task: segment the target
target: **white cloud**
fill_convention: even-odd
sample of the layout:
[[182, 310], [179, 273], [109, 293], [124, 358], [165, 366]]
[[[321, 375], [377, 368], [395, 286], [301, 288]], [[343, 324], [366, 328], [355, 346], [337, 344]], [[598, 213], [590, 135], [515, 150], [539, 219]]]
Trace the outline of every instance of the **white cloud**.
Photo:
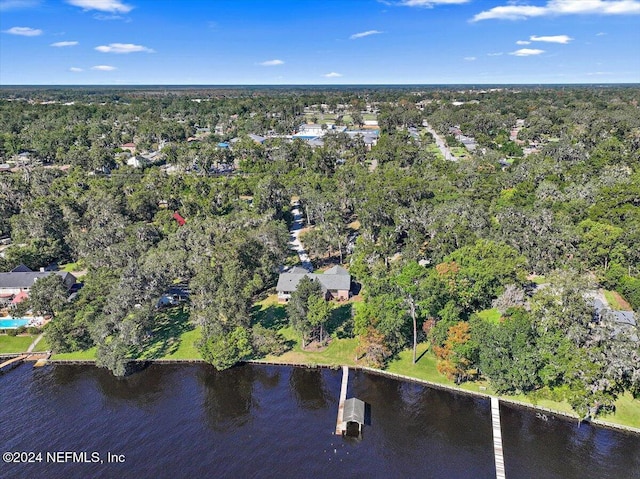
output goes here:
[[122, 20], [126, 22], [130, 22], [131, 20], [129, 17], [125, 17], [121, 15], [107, 14], [96, 13], [93, 16], [94, 19], [102, 21], [107, 21]]
[[501, 56], [505, 53], [501, 52], [496, 52], [494, 53], [489, 53], [486, 55], [491, 56]]
[[528, 45], [532, 42], [524, 40], [523, 40], [519, 40], [515, 42], [518, 45]]
[[464, 60], [467, 61], [475, 61], [477, 58], [473, 56], [468, 56], [470, 57], [464, 57]]
[[68, 3], [74, 6], [80, 7], [86, 10], [96, 10], [114, 13], [129, 13], [134, 7], [125, 4], [118, 0], [67, 0]]
[[519, 56], [530, 56], [539, 55], [545, 52], [543, 51], [545, 50], [537, 49], [530, 49], [524, 48], [526, 49], [520, 49], [516, 51], [510, 53], [510, 55]]
[[335, 72], [332, 72], [322, 75], [327, 78], [335, 78], [342, 77], [343, 75], [339, 73]]
[[117, 69], [116, 67], [108, 65], [98, 65], [91, 67], [92, 70], [103, 71], [113, 71]]
[[16, 10], [19, 9], [32, 8], [37, 6], [40, 4], [40, 0], [0, 0], [0, 11]]
[[28, 27], [13, 27], [7, 30], [4, 30], [5, 33], [16, 35], [25, 36], [37, 36], [42, 35], [43, 31], [39, 29], [35, 29]]
[[535, 17], [578, 14], [618, 15], [635, 14], [640, 14], [640, 0], [547, 0], [546, 6], [538, 6], [515, 4], [495, 7], [477, 14], [472, 19], [473, 22], [482, 20], [495, 19], [520, 20]]
[[530, 38], [531, 41], [537, 42], [558, 43], [563, 44], [567, 44], [574, 39], [566, 35], [544, 36], [540, 36], [532, 35]]
[[600, 32], [595, 35], [597, 36], [604, 36], [608, 34], [604, 32]]
[[81, 68], [75, 67], [71, 67], [70, 66], [69, 71], [74, 72], [80, 72], [85, 71]]
[[400, 0], [399, 2], [395, 3], [396, 5], [412, 7], [420, 7], [431, 8], [437, 5], [450, 4], [462, 4], [467, 3], [471, 0]]
[[354, 34], [350, 36], [350, 39], [357, 39], [365, 37], [372, 35], [380, 34], [384, 33], [382, 31], [374, 30], [371, 30], [367, 31]]
[[50, 44], [50, 46], [55, 47], [67, 47], [74, 46], [78, 45], [79, 42], [75, 41], [59, 41], [61, 42], [57, 42]]
[[274, 60], [269, 60], [259, 63], [259, 65], [264, 66], [276, 66], [283, 65], [285, 62], [279, 59], [272, 59]]
[[591, 72], [587, 73], [587, 75], [592, 76], [608, 75], [612, 75], [614, 73], [612, 72], [602, 71], [599, 71], [595, 72]]
[[140, 45], [119, 43], [110, 43], [112, 44], [95, 47], [95, 50], [105, 53], [128, 54], [128, 53], [141, 52], [153, 53], [155, 51], [145, 46]]

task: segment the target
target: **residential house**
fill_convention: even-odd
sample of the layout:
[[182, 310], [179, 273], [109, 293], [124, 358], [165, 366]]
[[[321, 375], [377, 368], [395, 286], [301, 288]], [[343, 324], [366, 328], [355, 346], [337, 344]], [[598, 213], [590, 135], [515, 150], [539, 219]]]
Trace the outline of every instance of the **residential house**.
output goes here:
[[[603, 302], [597, 298], [593, 300], [594, 316], [594, 321], [600, 321], [603, 316], [607, 315], [614, 321], [614, 335], [618, 335], [621, 331], [636, 327], [637, 323], [636, 317], [633, 311], [629, 311], [613, 310], [605, 306]], [[635, 337], [635, 341], [639, 338]]]
[[63, 283], [68, 291], [76, 282], [76, 278], [71, 273], [60, 271], [56, 272], [46, 271], [33, 272], [35, 271], [24, 271], [22, 268], [18, 271], [0, 273], [0, 297], [18, 296], [22, 293], [28, 294], [30, 290], [37, 280], [48, 276], [52, 274], [56, 274], [62, 278]]
[[276, 288], [278, 295], [278, 301], [282, 303], [287, 302], [290, 298], [292, 293], [297, 290], [297, 286], [301, 279], [305, 277], [318, 281], [321, 287], [326, 299], [348, 300], [351, 288], [351, 277], [348, 271], [340, 266], [335, 266], [321, 274], [309, 273], [306, 269], [296, 266], [286, 272], [280, 274]]
[[138, 155], [137, 156], [133, 156], [128, 159], [127, 160], [127, 165], [136, 168], [143, 168], [149, 165], [150, 161], [146, 158], [142, 156]]
[[135, 144], [130, 142], [131, 143], [126, 143], [120, 146], [120, 149], [129, 151], [132, 155], [135, 155], [136, 151], [136, 146]]
[[266, 138], [255, 134], [248, 134], [248, 137], [258, 144], [264, 144]]

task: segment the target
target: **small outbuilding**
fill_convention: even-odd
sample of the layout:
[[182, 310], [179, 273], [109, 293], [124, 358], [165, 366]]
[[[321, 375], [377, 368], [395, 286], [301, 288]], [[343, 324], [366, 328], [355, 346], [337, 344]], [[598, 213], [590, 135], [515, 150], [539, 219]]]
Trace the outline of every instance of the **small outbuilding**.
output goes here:
[[349, 398], [344, 403], [343, 421], [345, 426], [343, 429], [343, 433], [345, 432], [349, 435], [349, 430], [353, 430], [357, 426], [358, 435], [360, 435], [362, 431], [362, 427], [365, 423], [365, 402], [357, 398]]

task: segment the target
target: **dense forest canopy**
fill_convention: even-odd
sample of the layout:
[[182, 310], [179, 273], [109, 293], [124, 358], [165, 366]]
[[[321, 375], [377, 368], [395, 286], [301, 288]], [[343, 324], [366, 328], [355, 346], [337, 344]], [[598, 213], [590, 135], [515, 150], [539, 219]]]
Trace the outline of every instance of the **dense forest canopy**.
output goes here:
[[[317, 265], [343, 264], [362, 288], [349, 329], [359, 340], [359, 360], [381, 367], [400, 351], [426, 339], [439, 360], [439, 371], [458, 381], [488, 378], [497, 391], [568, 399], [578, 412], [592, 415], [609, 407], [624, 390], [640, 395], [640, 355], [637, 326], [622, 329], [606, 314], [596, 319], [588, 292], [600, 287], [620, 293], [636, 311], [640, 305], [640, 91], [636, 86], [583, 87], [335, 88], [147, 88], [0, 89], [0, 238], [11, 238], [0, 259], [1, 272], [22, 264], [34, 269], [54, 264], [76, 263], [87, 272], [75, 301], [41, 302], [45, 297], [59, 298], [59, 287], [52, 281], [35, 286], [31, 306], [56, 314], [46, 329], [49, 342], [59, 352], [97, 347], [98, 363], [124, 375], [128, 361], [143, 356], [152, 342], [159, 296], [177, 284], [189, 291], [188, 320], [202, 329], [201, 356], [222, 369], [250, 357], [282, 352], [287, 346], [278, 332], [254, 321], [254, 302], [273, 291], [280, 269], [298, 260], [288, 247], [292, 198], [299, 200], [307, 228], [301, 239]], [[316, 334], [331, 315], [311, 284], [287, 309], [303, 340]], [[290, 137], [305, 122], [362, 130], [368, 120], [380, 136], [374, 146], [366, 145], [361, 135], [327, 132], [321, 145]], [[445, 140], [456, 161], [442, 154], [427, 126]], [[128, 143], [152, 159], [143, 165], [132, 163]], [[482, 312], [497, 308], [500, 320], [492, 321]], [[176, 210], [185, 221], [182, 226], [173, 215]]]

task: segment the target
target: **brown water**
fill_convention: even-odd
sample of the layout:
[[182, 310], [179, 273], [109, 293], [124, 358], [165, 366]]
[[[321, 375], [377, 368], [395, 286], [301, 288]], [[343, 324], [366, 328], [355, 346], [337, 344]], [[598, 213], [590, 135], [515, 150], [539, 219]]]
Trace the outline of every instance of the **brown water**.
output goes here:
[[[495, 477], [489, 401], [359, 372], [351, 371], [348, 396], [357, 396], [370, 404], [370, 419], [361, 440], [334, 436], [341, 371], [248, 365], [221, 372], [204, 365], [177, 366], [156, 365], [125, 379], [115, 379], [107, 371], [88, 366], [53, 366], [37, 369], [25, 364], [0, 375], [0, 451], [43, 452], [42, 462], [11, 464], [0, 462], [0, 477], [5, 478], [209, 478], [486, 478]], [[504, 454], [508, 478], [640, 478], [640, 436], [583, 425], [551, 417], [546, 422], [537, 418], [535, 413], [502, 406]], [[52, 462], [46, 452], [86, 452], [89, 461], [93, 458], [103, 462], [73, 462], [73, 456], [54, 456], [67, 462]], [[125, 463], [108, 462], [109, 455], [124, 455]]]

